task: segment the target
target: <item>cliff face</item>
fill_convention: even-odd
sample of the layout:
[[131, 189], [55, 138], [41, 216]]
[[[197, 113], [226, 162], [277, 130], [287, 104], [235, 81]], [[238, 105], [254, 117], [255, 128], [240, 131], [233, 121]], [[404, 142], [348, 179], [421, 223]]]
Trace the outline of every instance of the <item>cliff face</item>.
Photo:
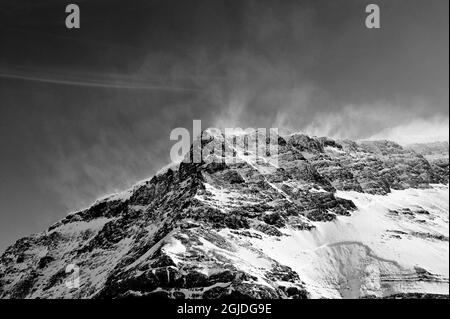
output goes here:
[[[296, 134], [278, 138], [278, 168], [241, 153], [237, 154], [240, 160], [230, 164], [209, 161], [197, 164], [182, 163], [123, 193], [98, 201], [90, 208], [70, 215], [43, 232], [19, 240], [0, 256], [0, 298], [104, 298], [164, 296], [172, 298], [222, 298], [227, 296], [258, 298], [344, 298], [402, 296], [449, 293], [448, 194], [448, 151], [439, 155], [440, 161], [432, 162], [412, 149], [406, 149], [389, 141], [356, 143]], [[80, 267], [80, 288], [68, 289], [65, 284], [71, 277], [65, 269], [70, 263]], [[202, 144], [219, 148], [230, 141], [222, 136], [212, 134], [202, 139]]]
[[425, 157], [435, 169], [442, 174], [446, 173], [445, 174], [448, 182], [449, 168], [449, 142], [437, 142], [433, 143], [425, 143], [414, 144], [407, 146], [407, 149], [415, 152]]

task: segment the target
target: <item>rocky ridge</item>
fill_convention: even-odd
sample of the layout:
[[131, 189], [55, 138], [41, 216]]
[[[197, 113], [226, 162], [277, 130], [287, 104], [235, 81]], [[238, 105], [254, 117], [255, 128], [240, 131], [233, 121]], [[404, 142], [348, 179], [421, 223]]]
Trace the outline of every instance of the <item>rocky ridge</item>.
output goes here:
[[[125, 192], [98, 201], [89, 208], [69, 215], [43, 232], [20, 239], [0, 256], [0, 298], [126, 298], [130, 297], [207, 298], [255, 298], [382, 297], [433, 293], [427, 285], [439, 286], [448, 291], [448, 274], [437, 274], [413, 264], [381, 257], [372, 247], [358, 241], [346, 241], [327, 244], [326, 253], [329, 264], [320, 280], [311, 280], [300, 264], [304, 259], [310, 261], [319, 256], [316, 248], [296, 262], [284, 262], [283, 256], [270, 253], [267, 247], [300, 236], [325, 236], [321, 228], [348, 220], [350, 224], [360, 208], [355, 198], [385, 198], [405, 190], [430, 191], [436, 185], [448, 185], [448, 152], [430, 162], [423, 154], [388, 141], [354, 142], [311, 137], [300, 134], [278, 137], [278, 168], [264, 161], [256, 161], [248, 154], [238, 152], [239, 161], [231, 164], [213, 154], [214, 161], [206, 160], [201, 163], [182, 163], [161, 173]], [[437, 213], [416, 205], [383, 211], [383, 215], [395, 225], [414, 222], [414, 231], [391, 229], [383, 232], [383, 241], [414, 240], [446, 250], [448, 271], [448, 233], [443, 233], [441, 225], [448, 225], [448, 194], [446, 207], [440, 207]], [[201, 146], [218, 149], [231, 141], [221, 135], [206, 132], [202, 138]], [[65, 284], [72, 274], [66, 273], [66, 266], [72, 264], [80, 267], [80, 288], [68, 289]], [[375, 284], [363, 283], [369, 267], [378, 273]], [[335, 269], [339, 279], [329, 272], [344, 262], [347, 269]], [[431, 232], [428, 226], [434, 223], [436, 227]], [[191, 149], [190, 157], [197, 150]]]

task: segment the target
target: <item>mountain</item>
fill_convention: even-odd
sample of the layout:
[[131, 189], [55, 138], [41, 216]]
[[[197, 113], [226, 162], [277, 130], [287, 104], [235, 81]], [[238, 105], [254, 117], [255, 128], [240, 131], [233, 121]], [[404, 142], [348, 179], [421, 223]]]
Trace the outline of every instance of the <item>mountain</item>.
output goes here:
[[407, 147], [406, 148], [414, 151], [418, 153], [426, 156], [427, 155], [440, 155], [445, 157], [445, 155], [449, 153], [449, 143], [447, 142], [435, 142], [433, 143], [418, 143], [407, 145]]
[[419, 143], [408, 145], [406, 148], [424, 156], [430, 163], [439, 170], [440, 169], [444, 171], [448, 176], [449, 172], [449, 142], [436, 142], [434, 143]]
[[[20, 239], [0, 256], [0, 298], [125, 298], [129, 297], [212, 298], [402, 298], [445, 296], [449, 294], [449, 231], [448, 150], [440, 155], [448, 164], [432, 162], [419, 152], [388, 141], [353, 142], [311, 137], [300, 134], [276, 137], [279, 154], [268, 154], [277, 158], [278, 167], [264, 161], [256, 161], [248, 153], [236, 152], [239, 160], [234, 163], [225, 162], [215, 154], [210, 154], [215, 160], [175, 165], [127, 191], [99, 200], [89, 208], [69, 215], [43, 232]], [[220, 134], [204, 132], [200, 146], [219, 149], [235, 141]], [[74, 275], [65, 271], [68, 264], [79, 267], [79, 288], [68, 288], [66, 284]], [[190, 156], [197, 150], [191, 148]]]

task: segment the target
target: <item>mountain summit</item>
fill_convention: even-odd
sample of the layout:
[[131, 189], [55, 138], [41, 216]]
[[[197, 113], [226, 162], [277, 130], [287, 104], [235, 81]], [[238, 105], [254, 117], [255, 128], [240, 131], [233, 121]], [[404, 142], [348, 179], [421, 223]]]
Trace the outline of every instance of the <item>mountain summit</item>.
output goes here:
[[[255, 162], [246, 154], [237, 154], [240, 160], [232, 164], [223, 160], [198, 163], [183, 163], [173, 166], [127, 191], [98, 201], [89, 208], [69, 215], [43, 232], [20, 239], [0, 256], [0, 298], [115, 298], [138, 297], [201, 298], [346, 298], [438, 296], [449, 295], [449, 197], [448, 188], [449, 176], [448, 149], [427, 160], [434, 147], [419, 147], [428, 154], [387, 141], [353, 142], [295, 134], [278, 138], [277, 168], [268, 162]], [[227, 140], [219, 135], [208, 135], [201, 140], [201, 146], [221, 146]], [[68, 287], [67, 283], [74, 275], [65, 271], [68, 265], [79, 267], [79, 287]]]

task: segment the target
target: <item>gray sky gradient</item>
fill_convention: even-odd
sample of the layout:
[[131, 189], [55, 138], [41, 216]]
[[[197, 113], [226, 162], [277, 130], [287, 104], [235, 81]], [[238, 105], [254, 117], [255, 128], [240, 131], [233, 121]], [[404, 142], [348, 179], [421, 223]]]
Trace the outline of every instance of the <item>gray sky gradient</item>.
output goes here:
[[[123, 189], [147, 177], [169, 162], [170, 132], [175, 127], [192, 127], [192, 119], [201, 119], [204, 126], [277, 127], [287, 132], [301, 131], [311, 134], [353, 139], [388, 138], [404, 143], [419, 141], [448, 140], [449, 104], [449, 25], [447, 0], [344, 1], [312, 0], [199, 0], [73, 1], [81, 7], [81, 30], [65, 30], [65, 1], [3, 0], [0, 6], [0, 251], [21, 236], [42, 230], [69, 212], [86, 206], [102, 195]], [[365, 5], [376, 2], [381, 8], [381, 30], [365, 29]]]

